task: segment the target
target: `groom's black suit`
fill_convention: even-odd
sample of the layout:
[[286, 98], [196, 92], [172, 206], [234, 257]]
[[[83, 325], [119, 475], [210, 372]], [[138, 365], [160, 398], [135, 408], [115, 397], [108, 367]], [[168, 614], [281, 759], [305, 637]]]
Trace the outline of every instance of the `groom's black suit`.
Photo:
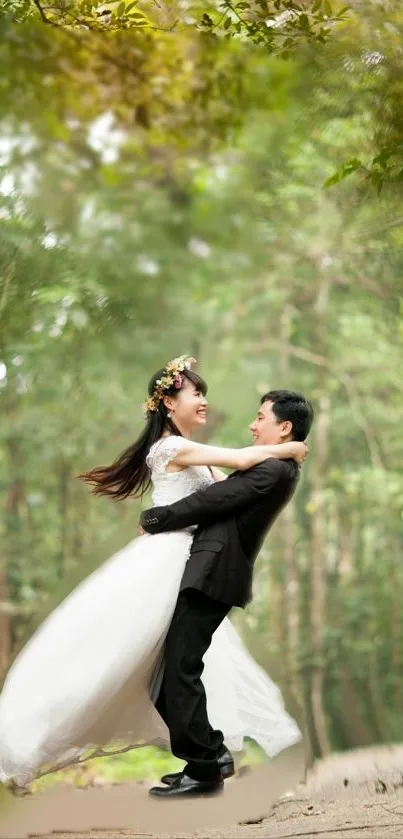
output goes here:
[[144, 511], [141, 517], [141, 525], [148, 533], [160, 533], [198, 525], [182, 581], [177, 604], [167, 638], [164, 681], [156, 706], [170, 729], [172, 752], [187, 761], [186, 773], [197, 779], [214, 779], [219, 773], [217, 759], [223, 748], [223, 733], [212, 729], [207, 717], [205, 692], [200, 678], [203, 670], [203, 656], [210, 645], [213, 633], [233, 606], [244, 607], [250, 599], [254, 563], [265, 535], [295, 490], [300, 471], [294, 461], [271, 458], [244, 472], [235, 472], [224, 481], [220, 481], [173, 504]]

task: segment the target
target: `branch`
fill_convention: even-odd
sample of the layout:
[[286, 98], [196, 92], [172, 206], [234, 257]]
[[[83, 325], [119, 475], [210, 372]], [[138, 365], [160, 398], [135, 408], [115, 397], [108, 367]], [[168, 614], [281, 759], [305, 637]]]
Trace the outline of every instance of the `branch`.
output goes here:
[[[133, 26], [127, 27], [119, 21], [111, 25], [109, 22], [104, 24], [98, 20], [88, 20], [84, 17], [78, 16], [68, 9], [59, 9], [59, 19], [52, 20], [47, 17], [44, 9], [38, 0], [33, 0], [34, 4], [38, 10], [43, 23], [67, 31], [69, 27], [84, 28], [87, 30], [98, 33], [105, 33], [130, 29], [143, 29], [143, 27], [133, 23]], [[169, 28], [160, 27], [147, 22], [147, 29], [155, 31], [167, 33], [172, 32], [180, 21], [177, 18]], [[145, 21], [147, 19], [143, 16]]]
[[40, 14], [42, 20], [45, 24], [52, 25], [52, 21], [51, 21], [47, 18], [45, 13], [40, 4], [39, 0], [33, 0], [34, 4], [38, 10]]
[[357, 270], [356, 276], [363, 287], [375, 294], [381, 299], [384, 300], [388, 299], [389, 296], [388, 291], [388, 287], [385, 291], [382, 286], [382, 285], [371, 278], [364, 276], [358, 268]]
[[[306, 831], [296, 833], [296, 832], [285, 834], [277, 834], [276, 839], [296, 839], [300, 837], [304, 837], [321, 836], [327, 837], [331, 834], [335, 834], [337, 836], [345, 832], [351, 833], [351, 832], [363, 830], [368, 831], [368, 823], [355, 825], [349, 825], [345, 827], [341, 827], [333, 828], [325, 827], [322, 829], [314, 830], [310, 829]], [[392, 823], [387, 823], [376, 825], [381, 829], [391, 827], [396, 827], [402, 823], [396, 821]], [[381, 834], [380, 830], [379, 837]]]
[[90, 760], [95, 758], [119, 755], [129, 752], [129, 751], [139, 747], [136, 743], [130, 745], [112, 750], [104, 750], [102, 747], [94, 749], [89, 753], [81, 757], [71, 758], [54, 765], [39, 773], [35, 779], [35, 781], [49, 774], [60, 771], [61, 769], [68, 768], [85, 763]]
[[[90, 760], [96, 758], [120, 755], [139, 747], [136, 744], [109, 751], [107, 751], [100, 747], [92, 750], [89, 754], [85, 754], [84, 756], [67, 759], [51, 766], [44, 770], [39, 772], [33, 780], [38, 780], [49, 774], [58, 772], [66, 768], [71, 768], [86, 763]], [[9, 781], [9, 790], [16, 796], [28, 795], [32, 792], [27, 785], [20, 785], [14, 781]]]
[[346, 373], [339, 373], [325, 357], [316, 355], [308, 351], [293, 345], [289, 345], [289, 352], [296, 357], [314, 364], [324, 367], [343, 384], [350, 400], [350, 404], [357, 424], [361, 429], [365, 437], [374, 467], [382, 469], [386, 468], [382, 460], [378, 444], [370, 426], [361, 410], [359, 403], [359, 397], [353, 379]]
[[390, 229], [403, 226], [403, 216], [393, 220], [389, 222], [381, 227], [362, 234], [363, 235], [356, 238], [370, 238], [378, 233], [382, 233]]
[[[5, 308], [7, 302], [7, 298], [10, 282], [14, 272], [15, 266], [15, 261], [13, 260], [5, 271], [4, 282], [2, 293], [0, 301], [0, 316]], [[15, 248], [15, 253], [17, 250]]]
[[[361, 430], [365, 438], [370, 453], [372, 464], [375, 468], [387, 469], [383, 461], [376, 438], [360, 407], [359, 400], [359, 396], [352, 377], [345, 373], [340, 373], [324, 356], [312, 352], [304, 348], [289, 344], [286, 350], [293, 356], [313, 365], [327, 369], [344, 387], [349, 398], [353, 415], [358, 426]], [[279, 350], [280, 346], [278, 342], [271, 344], [271, 348], [275, 351]], [[267, 342], [265, 342], [264, 347], [267, 351]], [[258, 348], [254, 347], [255, 352]]]

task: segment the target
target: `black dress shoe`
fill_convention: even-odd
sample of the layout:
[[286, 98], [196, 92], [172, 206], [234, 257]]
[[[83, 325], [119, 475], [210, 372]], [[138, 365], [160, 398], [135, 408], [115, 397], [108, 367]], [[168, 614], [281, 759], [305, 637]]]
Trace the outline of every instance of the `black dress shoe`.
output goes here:
[[209, 796], [217, 794], [223, 790], [224, 786], [222, 778], [220, 777], [213, 781], [209, 780], [195, 780], [183, 773], [180, 773], [178, 778], [168, 786], [158, 786], [150, 788], [149, 795], [156, 798], [205, 796]]
[[[235, 770], [234, 761], [232, 756], [228, 749], [226, 749], [220, 756], [217, 761], [220, 769], [221, 776], [224, 780], [235, 775]], [[161, 783], [168, 785], [172, 784], [182, 773], [181, 771], [176, 773], [169, 773], [162, 776]]]

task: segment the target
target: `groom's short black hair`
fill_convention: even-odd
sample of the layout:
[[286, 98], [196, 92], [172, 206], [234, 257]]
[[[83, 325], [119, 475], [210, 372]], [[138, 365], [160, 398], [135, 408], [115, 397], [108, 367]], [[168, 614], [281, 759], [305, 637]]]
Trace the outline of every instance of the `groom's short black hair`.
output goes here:
[[314, 418], [314, 413], [312, 405], [301, 393], [284, 390], [273, 390], [263, 395], [261, 399], [261, 404], [267, 401], [272, 402], [272, 410], [279, 422], [284, 421], [292, 421], [292, 435], [294, 440], [299, 441], [304, 441], [308, 435]]

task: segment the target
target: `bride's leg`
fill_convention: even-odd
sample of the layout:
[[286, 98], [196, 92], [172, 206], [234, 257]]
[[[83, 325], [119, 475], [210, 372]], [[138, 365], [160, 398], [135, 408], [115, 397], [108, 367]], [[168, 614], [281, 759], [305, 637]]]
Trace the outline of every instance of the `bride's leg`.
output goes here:
[[231, 608], [227, 605], [214, 600], [195, 590], [189, 589], [181, 592], [166, 641], [166, 652], [165, 669], [160, 706], [166, 716], [166, 722], [170, 731], [172, 753], [187, 762], [186, 773], [199, 780], [214, 779], [219, 772], [217, 760], [223, 748], [223, 733], [211, 727], [207, 715], [206, 696], [201, 677], [203, 670], [203, 656], [210, 645], [213, 634]]

